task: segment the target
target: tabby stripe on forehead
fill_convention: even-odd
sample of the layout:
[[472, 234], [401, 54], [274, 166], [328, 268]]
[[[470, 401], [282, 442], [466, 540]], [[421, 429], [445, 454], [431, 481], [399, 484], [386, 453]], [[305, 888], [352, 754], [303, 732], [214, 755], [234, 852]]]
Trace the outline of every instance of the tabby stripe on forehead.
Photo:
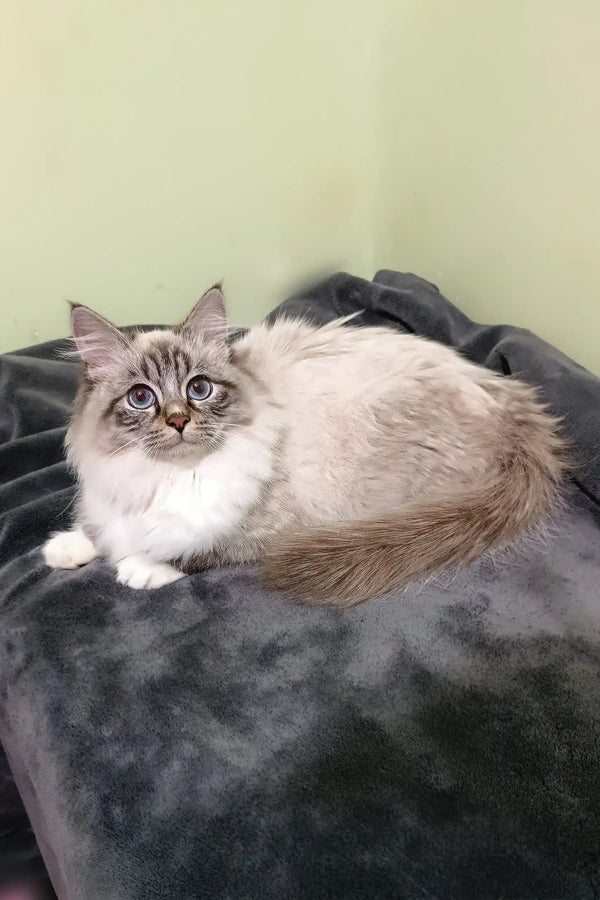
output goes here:
[[160, 344], [154, 350], [157, 365], [162, 373], [167, 373], [174, 372], [175, 368], [172, 351], [171, 347]]
[[177, 377], [181, 383], [190, 370], [190, 360], [186, 353], [178, 350], [175, 355], [177, 370]]
[[141, 371], [146, 381], [156, 384], [159, 380], [159, 370], [154, 359], [148, 354], [143, 357], [140, 366]]
[[183, 380], [189, 370], [189, 359], [186, 354], [178, 348], [165, 345], [161, 345], [153, 348], [143, 357], [142, 364], [142, 370], [146, 378], [157, 383], [166, 373], [171, 373], [175, 374], [179, 381]]

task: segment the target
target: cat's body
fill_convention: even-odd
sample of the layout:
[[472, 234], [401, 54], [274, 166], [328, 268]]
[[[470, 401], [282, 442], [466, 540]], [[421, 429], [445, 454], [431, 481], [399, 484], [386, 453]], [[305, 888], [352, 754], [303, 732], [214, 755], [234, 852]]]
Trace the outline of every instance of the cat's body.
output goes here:
[[[230, 345], [225, 338], [221, 297], [213, 291], [179, 330], [141, 334], [99, 342], [90, 311], [73, 311], [86, 321], [78, 343], [87, 367], [68, 438], [69, 456], [79, 475], [80, 495], [76, 531], [53, 537], [45, 548], [48, 562], [59, 566], [79, 543], [81, 564], [99, 553], [116, 565], [121, 580], [135, 587], [160, 586], [188, 572], [219, 565], [261, 561], [270, 584], [318, 600], [353, 603], [446, 565], [461, 565], [539, 521], [550, 509], [563, 467], [555, 421], [545, 414], [530, 388], [467, 362], [447, 347], [382, 328], [353, 328], [351, 323], [333, 323], [321, 329], [297, 320], [258, 326]], [[152, 388], [156, 401], [151, 413], [120, 406], [132, 386]], [[193, 417], [176, 438], [165, 420], [171, 402]], [[185, 395], [187, 381], [205, 375], [213, 394], [197, 403]]]

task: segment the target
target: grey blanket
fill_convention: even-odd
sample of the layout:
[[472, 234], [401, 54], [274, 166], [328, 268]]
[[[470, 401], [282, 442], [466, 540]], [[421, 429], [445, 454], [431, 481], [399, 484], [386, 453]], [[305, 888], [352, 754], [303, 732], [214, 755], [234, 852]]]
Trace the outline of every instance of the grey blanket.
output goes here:
[[59, 342], [4, 356], [0, 372], [0, 734], [58, 895], [66, 900], [246, 898], [457, 898], [599, 898], [600, 892], [600, 381], [528, 332], [508, 327], [482, 327], [467, 319], [429, 284], [411, 275], [380, 272], [372, 283], [341, 274], [288, 301], [273, 314], [301, 313], [321, 322], [362, 308], [361, 325], [386, 324], [454, 345], [469, 358], [537, 384], [546, 400], [564, 419], [580, 463], [564, 509], [548, 537], [450, 576], [440, 577], [345, 612], [292, 606], [261, 590], [253, 569], [209, 571], [154, 591], [136, 592], [116, 583], [109, 565], [100, 560], [77, 572], [49, 572], [38, 549], [50, 530], [67, 525], [74, 488], [61, 456], [65, 422], [75, 387], [77, 366], [54, 356]]

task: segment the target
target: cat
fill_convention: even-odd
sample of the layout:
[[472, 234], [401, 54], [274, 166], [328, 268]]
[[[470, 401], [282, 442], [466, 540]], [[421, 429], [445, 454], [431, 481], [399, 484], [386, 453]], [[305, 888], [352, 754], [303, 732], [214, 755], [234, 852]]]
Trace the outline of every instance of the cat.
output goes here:
[[557, 420], [548, 414], [531, 387], [473, 364], [445, 345], [383, 327], [354, 327], [346, 317], [319, 328], [301, 319], [283, 319], [255, 327], [231, 341], [223, 293], [219, 285], [206, 292], [182, 324], [166, 330], [124, 332], [86, 306], [72, 307], [72, 329], [83, 370], [66, 441], [68, 459], [77, 475], [79, 488], [74, 528], [51, 536], [43, 550], [48, 566], [73, 569], [103, 555], [116, 567], [118, 581], [137, 589], [157, 588], [208, 567], [258, 563], [266, 585], [308, 601], [350, 606], [443, 568], [464, 566], [544, 520], [553, 509], [566, 467], [565, 445]]

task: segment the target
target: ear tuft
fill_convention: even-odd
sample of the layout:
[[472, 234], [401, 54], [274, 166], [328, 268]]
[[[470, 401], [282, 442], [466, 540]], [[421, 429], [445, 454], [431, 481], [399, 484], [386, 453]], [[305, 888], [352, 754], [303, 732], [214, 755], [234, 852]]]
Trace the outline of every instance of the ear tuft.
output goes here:
[[109, 365], [116, 355], [125, 348], [126, 342], [120, 331], [110, 322], [99, 314], [83, 305], [71, 303], [71, 322], [73, 335], [79, 354], [87, 367], [91, 370], [105, 368]]

